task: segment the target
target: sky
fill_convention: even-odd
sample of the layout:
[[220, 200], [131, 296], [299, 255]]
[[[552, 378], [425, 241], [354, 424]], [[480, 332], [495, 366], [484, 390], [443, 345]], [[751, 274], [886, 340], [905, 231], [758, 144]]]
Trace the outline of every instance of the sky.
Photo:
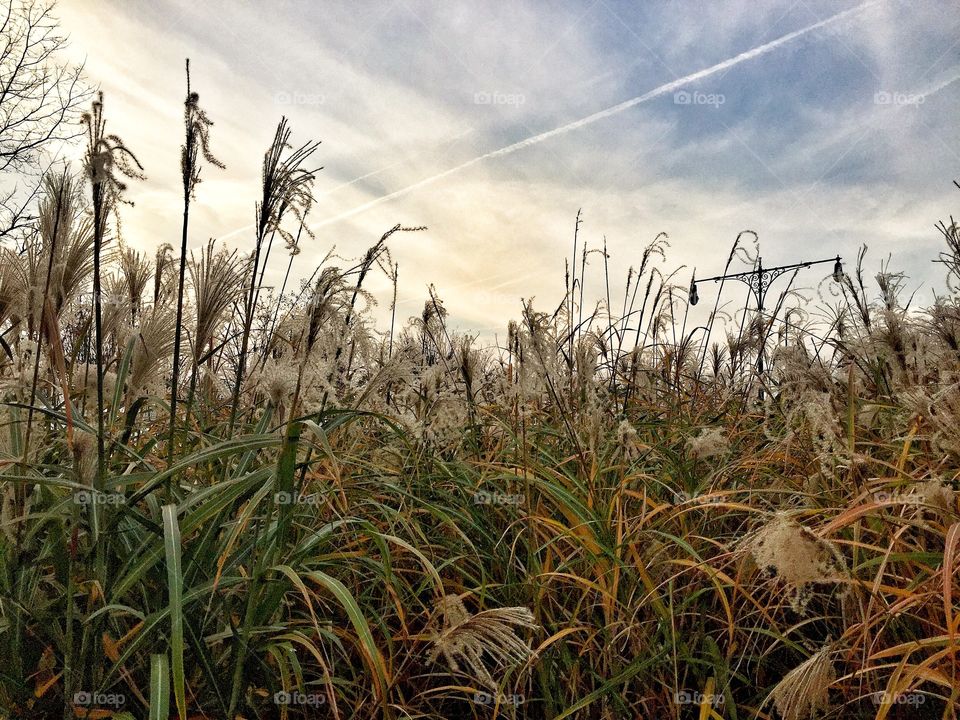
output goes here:
[[[933, 224], [960, 213], [960, 123], [960, 6], [938, 0], [732, 0], [451, 2], [441, 0], [210, 2], [175, 0], [59, 0], [57, 8], [73, 57], [86, 63], [87, 78], [104, 91], [108, 128], [121, 136], [143, 163], [148, 180], [131, 184], [122, 222], [125, 241], [147, 251], [164, 242], [179, 246], [182, 208], [179, 166], [185, 57], [202, 106], [213, 120], [211, 148], [227, 169], [204, 168], [191, 212], [190, 247], [198, 248], [211, 237], [249, 252], [262, 158], [281, 116], [289, 117], [295, 145], [318, 139], [316, 203], [307, 220], [316, 236], [304, 242], [293, 272], [303, 278], [334, 248], [333, 263], [346, 267], [395, 224], [428, 227], [422, 232], [392, 236], [389, 246], [399, 266], [399, 317], [418, 315], [432, 282], [456, 327], [488, 338], [502, 334], [527, 297], [541, 310], [553, 310], [562, 296], [577, 211], [581, 210], [580, 243], [599, 250], [606, 240], [614, 297], [650, 242], [663, 231], [671, 243], [662, 267], [683, 283], [722, 272], [731, 243], [742, 229], [756, 231], [765, 267], [835, 256], [853, 261], [861, 244], [869, 245], [866, 268], [872, 275], [890, 255], [890, 268], [906, 272], [921, 301], [943, 286], [943, 269], [933, 263], [942, 244]], [[591, 253], [586, 296], [600, 299], [605, 291], [601, 255]], [[823, 265], [796, 278], [815, 297], [833, 266]], [[389, 301], [388, 281], [381, 274], [370, 281], [382, 316]], [[289, 260], [279, 251], [271, 256], [267, 279], [278, 284]], [[714, 287], [703, 287], [701, 297], [712, 307]]]

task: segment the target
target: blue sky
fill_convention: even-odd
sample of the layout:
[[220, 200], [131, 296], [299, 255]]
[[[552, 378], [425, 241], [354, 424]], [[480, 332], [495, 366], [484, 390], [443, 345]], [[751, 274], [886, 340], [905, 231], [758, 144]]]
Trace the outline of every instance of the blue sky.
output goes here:
[[[519, 313], [520, 297], [535, 297], [543, 309], [557, 305], [577, 208], [583, 211], [582, 239], [597, 248], [606, 236], [618, 285], [656, 233], [667, 232], [672, 243], [665, 265], [686, 281], [694, 265], [701, 277], [721, 270], [732, 239], [744, 228], [757, 231], [766, 265], [842, 254], [852, 259], [865, 241], [871, 273], [891, 253], [893, 267], [907, 271], [923, 297], [943, 279], [933, 260], [940, 246], [934, 223], [960, 207], [952, 180], [960, 176], [960, 8], [948, 2], [745, 1], [717, 2], [389, 2], [165, 2], [60, 0], [59, 11], [74, 51], [106, 93], [108, 122], [142, 158], [149, 180], [130, 189], [136, 205], [124, 214], [126, 240], [142, 248], [179, 240], [179, 164], [184, 58], [189, 55], [202, 104], [214, 120], [213, 149], [228, 169], [205, 169], [190, 227], [192, 247], [216, 236], [241, 249], [249, 248], [260, 161], [281, 114], [290, 116], [295, 141], [321, 140], [316, 206], [311, 216], [317, 232], [295, 264], [303, 276], [331, 249], [355, 257], [395, 223], [429, 226], [427, 233], [395, 237], [403, 315], [416, 315], [432, 281], [458, 326], [491, 336]], [[577, 121], [758, 48], [760, 52], [645, 101], [578, 126]], [[573, 124], [548, 138], [478, 161], [489, 153]], [[589, 272], [590, 289], [600, 296], [601, 268], [596, 262]], [[277, 256], [271, 274], [279, 278], [287, 260]], [[803, 284], [816, 286], [822, 275], [811, 270]]]

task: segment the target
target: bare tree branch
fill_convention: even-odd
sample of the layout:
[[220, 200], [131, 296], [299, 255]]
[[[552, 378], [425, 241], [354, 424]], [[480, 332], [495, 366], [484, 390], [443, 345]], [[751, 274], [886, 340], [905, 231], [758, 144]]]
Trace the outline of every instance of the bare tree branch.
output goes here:
[[[91, 93], [82, 80], [83, 65], [71, 65], [62, 58], [67, 39], [53, 14], [53, 1], [46, 0], [0, 0], [0, 179], [4, 188], [0, 191], [0, 240], [20, 232], [33, 218], [27, 210], [35, 200], [37, 183], [25, 182], [25, 176], [39, 178], [44, 170], [40, 165], [45, 151], [82, 137], [83, 128], [78, 120], [81, 107], [89, 100]], [[10, 182], [8, 173], [17, 173], [20, 177]]]

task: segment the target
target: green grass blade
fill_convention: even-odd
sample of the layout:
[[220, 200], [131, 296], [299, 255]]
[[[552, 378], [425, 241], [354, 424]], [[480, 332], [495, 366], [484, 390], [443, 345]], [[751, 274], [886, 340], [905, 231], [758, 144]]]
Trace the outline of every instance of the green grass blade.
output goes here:
[[376, 645], [368, 624], [359, 606], [350, 591], [337, 579], [319, 570], [315, 570], [304, 575], [324, 587], [332, 593], [345, 610], [357, 634], [361, 651], [374, 674], [380, 700], [386, 710], [386, 691], [389, 686], [385, 661]]
[[170, 683], [168, 658], [166, 654], [151, 654], [151, 663], [150, 696], [149, 720], [166, 720], [169, 716], [169, 705]]
[[186, 715], [184, 664], [183, 658], [184, 650], [184, 642], [182, 598], [181, 544], [179, 527], [177, 521], [177, 509], [175, 505], [166, 505], [162, 508], [164, 527], [164, 534], [171, 627], [170, 645], [172, 656], [173, 685], [176, 702], [181, 720], [185, 720]]

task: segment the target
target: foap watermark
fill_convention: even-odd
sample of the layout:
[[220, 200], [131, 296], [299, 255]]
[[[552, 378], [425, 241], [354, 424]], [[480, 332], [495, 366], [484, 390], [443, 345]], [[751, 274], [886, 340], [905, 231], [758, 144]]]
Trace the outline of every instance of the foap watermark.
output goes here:
[[273, 704], [286, 706], [295, 705], [316, 707], [324, 705], [327, 700], [326, 695], [322, 693], [305, 693], [297, 691], [290, 692], [284, 691], [278, 691], [273, 696]]
[[919, 494], [907, 490], [898, 492], [882, 491], [876, 491], [871, 494], [871, 499], [875, 502], [882, 505], [887, 504], [896, 504], [906, 506], [920, 506], [924, 505], [924, 498]]
[[83, 691], [74, 692], [73, 699], [73, 704], [76, 706], [88, 707], [119, 708], [125, 704], [125, 695], [121, 693], [110, 693]]
[[524, 494], [510, 494], [498, 492], [481, 491], [476, 491], [473, 495], [473, 503], [476, 505], [519, 505], [523, 503], [524, 499]]
[[920, 706], [926, 702], [926, 696], [921, 693], [912, 692], [896, 693], [892, 693], [885, 691], [871, 693], [871, 700], [874, 705], [895, 705]]
[[725, 103], [725, 95], [718, 93], [706, 93], [699, 91], [691, 91], [681, 90], [674, 93], [674, 104], [679, 105], [709, 106], [716, 109]]
[[320, 504], [321, 500], [320, 496], [315, 494], [307, 495], [283, 491], [274, 493], [274, 502], [279, 505], [307, 504], [312, 505]]
[[274, 102], [279, 105], [283, 105], [292, 106], [296, 105], [301, 106], [316, 106], [326, 104], [326, 97], [321, 93], [311, 93], [300, 91], [279, 91], [274, 96]]
[[674, 694], [674, 701], [676, 705], [709, 705], [714, 707], [723, 705], [724, 701], [724, 695], [720, 694], [706, 694], [693, 690], [682, 690]]
[[874, 491], [870, 496], [872, 501], [881, 504], [894, 502], [900, 497], [896, 493], [885, 491]]
[[97, 505], [120, 505], [125, 503], [126, 499], [124, 495], [115, 493], [107, 493], [97, 490], [82, 490], [74, 493], [73, 497], [73, 501], [77, 504], [84, 506]]
[[526, 102], [525, 94], [517, 93], [511, 93], [482, 91], [474, 93], [472, 102], [476, 105], [502, 105], [518, 107]]
[[485, 290], [478, 290], [471, 293], [471, 298], [476, 307], [489, 307], [504, 302], [504, 297], [501, 293], [496, 293]]
[[721, 498], [709, 496], [702, 496], [695, 493], [689, 493], [685, 491], [677, 491], [673, 493], [675, 505], [689, 504], [694, 505], [712, 505], [722, 502]]
[[498, 693], [476, 692], [473, 697], [473, 702], [478, 705], [491, 706], [497, 705], [502, 706], [518, 706], [524, 703], [525, 699], [522, 694], [508, 694]]
[[922, 105], [925, 101], [925, 95], [918, 93], [909, 93], [881, 90], [874, 93], [874, 104], [879, 105], [910, 106], [917, 106]]

